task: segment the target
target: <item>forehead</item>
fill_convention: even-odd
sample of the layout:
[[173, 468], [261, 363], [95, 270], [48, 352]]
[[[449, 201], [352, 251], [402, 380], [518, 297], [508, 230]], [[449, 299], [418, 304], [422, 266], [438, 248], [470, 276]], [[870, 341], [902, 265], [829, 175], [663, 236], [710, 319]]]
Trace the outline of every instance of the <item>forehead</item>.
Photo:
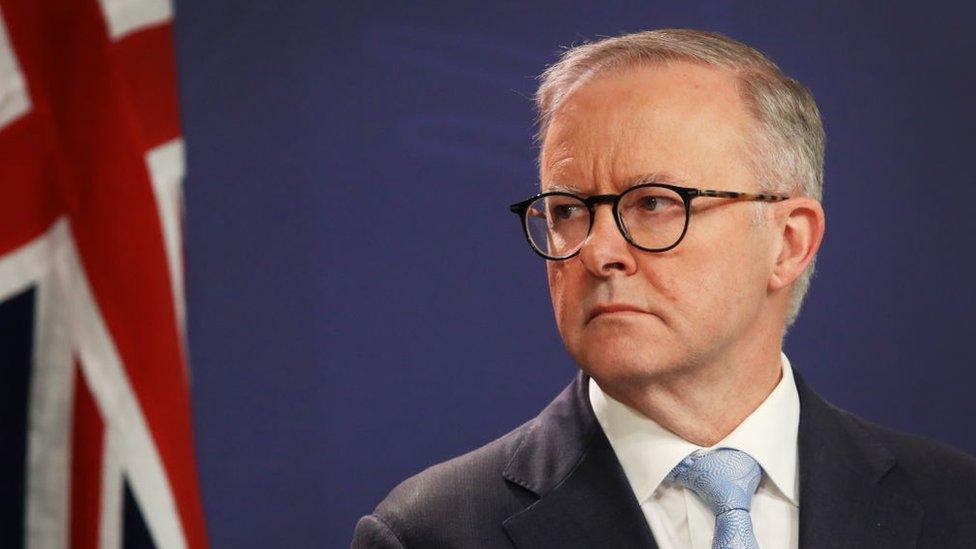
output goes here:
[[688, 63], [671, 63], [632, 67], [595, 77], [568, 94], [551, 118], [540, 155], [540, 177], [544, 191], [555, 185], [574, 187], [582, 191], [619, 188], [646, 179], [653, 174], [666, 174], [670, 182], [679, 184], [695, 181], [703, 184], [724, 172], [722, 180], [752, 178], [748, 159], [748, 140], [754, 124], [740, 97], [733, 74], [725, 70]]

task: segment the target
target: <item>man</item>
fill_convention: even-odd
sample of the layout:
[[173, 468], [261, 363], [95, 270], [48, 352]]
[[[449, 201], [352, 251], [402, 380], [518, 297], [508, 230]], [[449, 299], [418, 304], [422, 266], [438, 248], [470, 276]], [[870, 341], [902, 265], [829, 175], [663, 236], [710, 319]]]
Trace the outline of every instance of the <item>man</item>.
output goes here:
[[821, 204], [824, 138], [819, 113], [810, 93], [756, 50], [717, 34], [686, 30], [663, 30], [626, 35], [570, 49], [543, 75], [537, 98], [540, 117], [540, 195], [512, 206], [534, 251], [546, 259], [553, 308], [562, 340], [582, 370], [578, 378], [535, 419], [480, 449], [427, 470], [399, 485], [356, 529], [353, 547], [658, 547], [664, 548], [927, 547], [976, 547], [976, 460], [940, 444], [872, 425], [826, 403], [805, 385], [781, 351], [783, 335], [798, 313], [826, 225]]

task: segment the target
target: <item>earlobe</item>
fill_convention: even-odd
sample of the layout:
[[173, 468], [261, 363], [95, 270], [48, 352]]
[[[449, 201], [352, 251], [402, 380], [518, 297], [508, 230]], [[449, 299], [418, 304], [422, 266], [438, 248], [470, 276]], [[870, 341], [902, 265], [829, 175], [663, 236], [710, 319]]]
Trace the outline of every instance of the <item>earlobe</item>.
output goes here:
[[769, 285], [769, 291], [775, 291], [787, 287], [802, 274], [814, 257], [820, 246], [825, 229], [825, 214], [819, 201], [805, 196], [788, 200], [776, 206], [784, 208], [777, 217], [777, 224], [782, 232], [779, 236], [779, 248]]

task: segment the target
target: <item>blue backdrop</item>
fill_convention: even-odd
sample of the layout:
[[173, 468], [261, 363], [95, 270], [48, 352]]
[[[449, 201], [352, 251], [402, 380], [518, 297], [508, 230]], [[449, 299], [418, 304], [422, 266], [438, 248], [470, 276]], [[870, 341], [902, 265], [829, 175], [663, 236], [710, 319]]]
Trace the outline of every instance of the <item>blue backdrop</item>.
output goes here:
[[354, 3], [213, 0], [209, 2], [177, 1], [177, 44], [189, 174], [186, 186], [189, 325], [198, 454], [210, 533], [215, 547], [347, 547], [357, 517], [369, 511], [397, 482], [429, 465], [479, 446], [531, 418], [570, 380], [576, 368], [563, 349], [552, 318], [542, 261], [531, 254], [507, 205], [535, 191], [532, 96], [536, 75], [556, 57], [559, 47], [598, 36], [657, 27], [694, 27], [721, 31], [764, 50], [815, 93], [823, 113], [828, 139], [825, 203], [829, 225], [812, 291], [785, 348], [796, 368], [828, 399], [869, 419], [943, 440], [976, 453], [976, 378], [972, 371], [976, 181], [972, 173], [976, 129], [972, 18], [957, 6], [910, 2], [672, 2]]

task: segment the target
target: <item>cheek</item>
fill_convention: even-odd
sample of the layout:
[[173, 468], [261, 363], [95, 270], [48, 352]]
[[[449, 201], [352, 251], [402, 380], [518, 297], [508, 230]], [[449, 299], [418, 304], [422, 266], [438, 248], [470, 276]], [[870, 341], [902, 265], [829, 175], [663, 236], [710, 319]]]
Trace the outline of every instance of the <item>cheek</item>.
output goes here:
[[551, 300], [555, 316], [558, 322], [563, 308], [564, 296], [564, 275], [558, 267], [554, 267], [552, 263], [547, 263], [547, 273]]
[[565, 262], [561, 263], [550, 263], [547, 268], [550, 293], [555, 319], [559, 330], [564, 339], [571, 339], [576, 330], [579, 305], [581, 296], [579, 294], [580, 290], [578, 281], [573, 272], [571, 264]]
[[661, 307], [673, 314], [680, 314], [689, 303], [694, 303], [696, 294], [701, 290], [703, 272], [702, 263], [693, 247], [686, 249], [677, 249], [659, 254], [644, 252], [637, 254], [639, 286], [649, 307]]
[[748, 293], [741, 290], [752, 286], [753, 267], [744, 264], [744, 251], [740, 246], [729, 245], [717, 246], [711, 243], [690, 240], [681, 244], [683, 248], [668, 256], [649, 257], [649, 264], [640, 268], [647, 286], [653, 289], [659, 304], [669, 308], [670, 317], [677, 327], [693, 331], [711, 331], [742, 306]]
[[[700, 292], [702, 296], [700, 300], [706, 315], [718, 320], [736, 315], [758, 305], [762, 300], [768, 280], [768, 274], [765, 263], [766, 257], [758, 233], [755, 239], [745, 239], [729, 245], [714, 249], [708, 260], [708, 268], [703, 269]], [[751, 226], [749, 230], [756, 232]]]

